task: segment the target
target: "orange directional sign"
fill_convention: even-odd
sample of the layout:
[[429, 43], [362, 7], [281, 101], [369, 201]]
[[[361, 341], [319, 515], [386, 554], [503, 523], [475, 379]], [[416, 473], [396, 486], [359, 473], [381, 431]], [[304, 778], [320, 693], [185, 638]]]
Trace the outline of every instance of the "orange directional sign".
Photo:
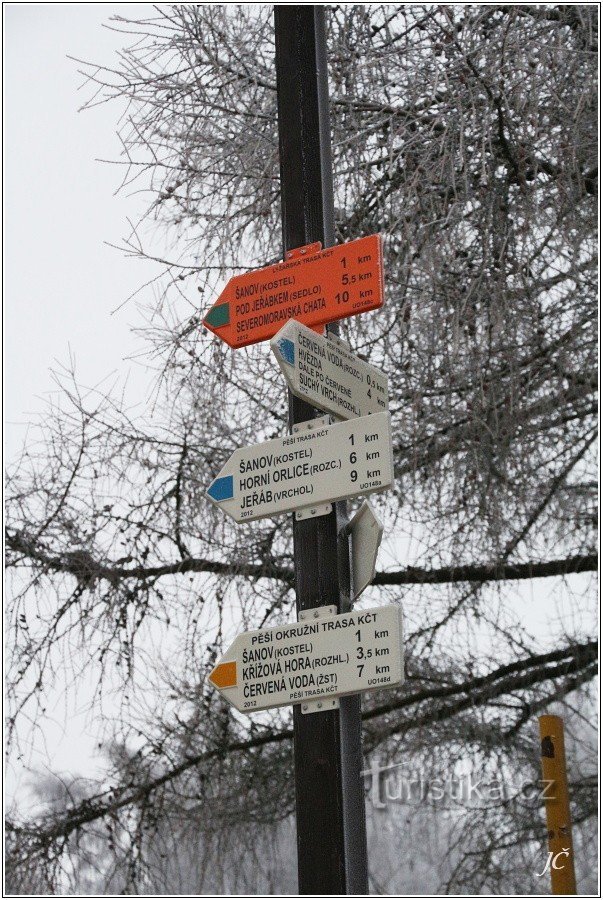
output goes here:
[[320, 244], [313, 244], [290, 252], [284, 262], [232, 278], [203, 320], [203, 325], [221, 338], [234, 349], [269, 339], [275, 335], [289, 319], [296, 319], [309, 326], [314, 327], [382, 307], [384, 294], [382, 256], [380, 235], [373, 235], [320, 251]]

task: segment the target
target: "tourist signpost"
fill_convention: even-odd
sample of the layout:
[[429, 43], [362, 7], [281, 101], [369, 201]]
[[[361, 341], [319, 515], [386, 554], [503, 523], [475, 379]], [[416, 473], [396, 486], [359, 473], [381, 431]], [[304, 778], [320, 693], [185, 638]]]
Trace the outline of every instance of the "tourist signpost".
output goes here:
[[[326, 45], [323, 7], [316, 5], [275, 6], [276, 72], [284, 261], [231, 279], [203, 319], [203, 325], [234, 349], [268, 339], [289, 387], [289, 435], [235, 450], [206, 490], [209, 499], [238, 523], [293, 512], [293, 556], [298, 622], [240, 634], [210, 673], [210, 681], [240, 712], [252, 712], [292, 703], [299, 894], [368, 894], [365, 806], [361, 774], [362, 764], [360, 692], [398, 686], [404, 681], [400, 610], [395, 606], [352, 612], [351, 603], [372, 580], [383, 528], [366, 500], [348, 523], [346, 499], [385, 490], [393, 482], [393, 451], [386, 376], [351, 352], [337, 336], [337, 320], [380, 308], [384, 299], [381, 236], [372, 234], [334, 247], [334, 215], [328, 111]], [[317, 409], [330, 414], [318, 419]]]
[[323, 250], [319, 242], [302, 247], [295, 252], [289, 252], [287, 259], [272, 266], [232, 277], [203, 320], [203, 325], [232, 347], [237, 348], [269, 339], [290, 319], [295, 318], [307, 325], [319, 327], [342, 318], [379, 308], [383, 303], [383, 268], [380, 236], [376, 234]]
[[239, 523], [321, 505], [383, 490], [391, 486], [393, 475], [391, 424], [389, 412], [382, 412], [330, 425], [316, 425], [312, 422], [294, 434], [236, 450], [206, 491], [208, 498]]
[[243, 713], [292, 704], [302, 704], [302, 712], [307, 712], [311, 701], [336, 698], [349, 694], [399, 686], [404, 679], [401, 612], [397, 605], [389, 605], [378, 608], [341, 614], [320, 615], [296, 623], [247, 632], [239, 634], [208, 677], [227, 700]]
[[335, 336], [321, 336], [296, 320], [291, 320], [272, 338], [270, 345], [291, 392], [314, 406], [339, 418], [346, 419], [370, 414], [388, 409], [388, 379], [384, 373], [352, 353], [342, 340]]

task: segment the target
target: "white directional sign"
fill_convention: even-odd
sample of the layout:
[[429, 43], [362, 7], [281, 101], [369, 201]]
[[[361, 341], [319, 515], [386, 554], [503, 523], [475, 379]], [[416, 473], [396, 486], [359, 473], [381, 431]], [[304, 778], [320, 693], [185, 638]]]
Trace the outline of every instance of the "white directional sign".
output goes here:
[[237, 637], [208, 678], [239, 711], [251, 711], [315, 700], [322, 697], [335, 697], [372, 690], [400, 686], [404, 680], [401, 612], [398, 606], [391, 605], [368, 610], [324, 616], [297, 623], [242, 633]]
[[391, 485], [393, 478], [393, 461], [390, 413], [382, 412], [329, 425], [312, 425], [294, 434], [236, 450], [207, 490], [209, 499], [238, 522], [267, 517], [384, 490]]
[[368, 502], [364, 501], [349, 523], [352, 543], [352, 580], [353, 596], [355, 600], [370, 583], [374, 580], [377, 556], [383, 533], [383, 525]]
[[291, 391], [317, 408], [330, 413], [339, 418], [346, 419], [367, 415], [388, 409], [388, 380], [385, 374], [362, 360], [351, 352], [344, 342], [333, 336], [321, 336], [297, 320], [290, 320], [271, 340], [270, 345]]

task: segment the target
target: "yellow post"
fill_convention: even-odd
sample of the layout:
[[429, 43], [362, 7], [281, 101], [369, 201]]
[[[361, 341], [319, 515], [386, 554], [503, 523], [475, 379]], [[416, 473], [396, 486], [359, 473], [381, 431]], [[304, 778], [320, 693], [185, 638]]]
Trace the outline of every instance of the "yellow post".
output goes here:
[[553, 715], [544, 715], [539, 717], [544, 797], [548, 835], [548, 843], [552, 891], [553, 895], [573, 895], [577, 894], [574, 864], [574, 854], [571, 831], [571, 819], [565, 755], [563, 723], [561, 717]]

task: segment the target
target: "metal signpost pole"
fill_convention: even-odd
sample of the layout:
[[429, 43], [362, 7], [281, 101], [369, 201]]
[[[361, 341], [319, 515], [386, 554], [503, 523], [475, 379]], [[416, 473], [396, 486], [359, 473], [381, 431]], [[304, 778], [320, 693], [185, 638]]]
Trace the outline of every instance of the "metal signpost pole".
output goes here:
[[[299, 704], [294, 706], [294, 747], [299, 889], [301, 894], [368, 894], [364, 792], [360, 773], [362, 768], [360, 696], [342, 697], [340, 709], [304, 715]], [[318, 240], [326, 247], [334, 244], [333, 205], [324, 13], [323, 6], [275, 6], [276, 70], [284, 253]], [[334, 604], [340, 613], [350, 609], [350, 577], [349, 538], [341, 536], [346, 524], [345, 501], [326, 516], [293, 522], [297, 612]], [[289, 426], [319, 416], [311, 405], [289, 393]]]

